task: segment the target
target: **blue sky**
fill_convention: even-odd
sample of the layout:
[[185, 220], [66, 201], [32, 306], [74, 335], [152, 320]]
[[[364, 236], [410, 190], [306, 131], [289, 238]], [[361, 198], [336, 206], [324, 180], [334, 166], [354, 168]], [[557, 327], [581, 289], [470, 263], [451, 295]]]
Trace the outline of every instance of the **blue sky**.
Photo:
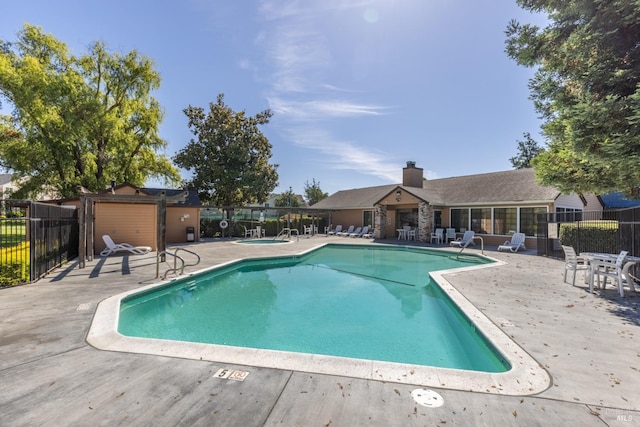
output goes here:
[[25, 22], [39, 26], [67, 44], [74, 54], [81, 54], [92, 41], [104, 41], [111, 51], [125, 53], [134, 49], [153, 60], [162, 78], [161, 88], [154, 94], [166, 112], [159, 133], [169, 144], [165, 154], [172, 156], [192, 139], [183, 110], [190, 105], [207, 108], [220, 92], [225, 94], [225, 102], [236, 111], [245, 110], [250, 116], [269, 108], [274, 114], [270, 123], [260, 128], [274, 146], [271, 162], [279, 164], [279, 192], [290, 188], [302, 194], [305, 182], [318, 181], [323, 191], [332, 193], [338, 190], [401, 182], [401, 170], [410, 159], [423, 168], [428, 179], [512, 169], [509, 158], [517, 154], [517, 143], [527, 131], [540, 143], [539, 120], [530, 100], [527, 84], [534, 71], [519, 66], [504, 54], [504, 31], [510, 19], [541, 23], [544, 19], [522, 10], [511, 0], [480, 2], [476, 0], [283, 0], [117, 0], [106, 2], [87, 0], [24, 0], [5, 3], [0, 14], [0, 40], [13, 40]]

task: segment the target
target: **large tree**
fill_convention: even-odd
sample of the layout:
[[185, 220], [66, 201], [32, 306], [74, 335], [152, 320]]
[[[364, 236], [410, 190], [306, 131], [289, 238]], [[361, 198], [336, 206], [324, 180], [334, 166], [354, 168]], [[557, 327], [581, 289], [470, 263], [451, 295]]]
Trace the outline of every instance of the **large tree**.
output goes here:
[[78, 56], [69, 54], [67, 46], [38, 27], [25, 24], [14, 42], [0, 41], [0, 93], [13, 109], [11, 117], [4, 117], [0, 122], [0, 162], [3, 167], [13, 172], [16, 181], [21, 182], [20, 178], [28, 177], [18, 194], [25, 196], [37, 194], [43, 187], [53, 188], [63, 197], [76, 196], [79, 185], [93, 191], [104, 189], [113, 180], [142, 186], [148, 178], [158, 178], [172, 184], [180, 182], [179, 172], [166, 156], [156, 153], [168, 145], [158, 135], [158, 126], [162, 118], [161, 106], [151, 95], [151, 91], [159, 87], [160, 77], [150, 60], [133, 51], [123, 55], [109, 53], [103, 43], [93, 43], [85, 54]]
[[272, 145], [257, 127], [268, 123], [272, 114], [268, 109], [253, 116], [248, 116], [245, 111], [235, 112], [224, 103], [224, 95], [219, 93], [216, 103], [210, 103], [208, 113], [203, 108], [190, 106], [183, 111], [188, 116], [188, 126], [195, 136], [184, 149], [180, 150], [174, 157], [174, 162], [179, 166], [193, 172], [193, 177], [187, 184], [196, 189], [202, 201], [221, 206], [233, 206], [265, 202], [271, 192], [278, 184], [277, 164], [269, 164]]
[[518, 141], [518, 153], [516, 156], [509, 159], [515, 169], [519, 169], [532, 167], [532, 162], [535, 157], [543, 152], [544, 150], [531, 136], [529, 132], [524, 132], [524, 141]]
[[323, 192], [320, 187], [320, 182], [316, 182], [315, 177], [310, 184], [307, 180], [304, 185], [305, 196], [307, 200], [307, 203], [311, 206], [323, 199], [328, 197], [328, 193]]
[[605, 193], [616, 189], [637, 197], [640, 184], [640, 6], [637, 0], [611, 0], [607, 1], [585, 0], [560, 1], [556, 0], [517, 0], [518, 5], [530, 11], [547, 14], [549, 24], [544, 28], [512, 21], [507, 29], [506, 53], [521, 65], [538, 68], [529, 85], [532, 99], [544, 122], [542, 128], [549, 147], [532, 162], [542, 184], [552, 185], [564, 191]]

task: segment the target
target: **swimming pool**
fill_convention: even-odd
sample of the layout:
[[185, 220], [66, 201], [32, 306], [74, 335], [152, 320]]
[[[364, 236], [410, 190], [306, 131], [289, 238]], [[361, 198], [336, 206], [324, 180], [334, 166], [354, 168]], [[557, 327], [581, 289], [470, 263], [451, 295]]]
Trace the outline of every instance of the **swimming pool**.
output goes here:
[[502, 356], [475, 328], [469, 320], [435, 283], [431, 283], [428, 275], [430, 271], [461, 267], [471, 262], [484, 265], [488, 260], [477, 257], [464, 263], [446, 254], [408, 248], [394, 248], [328, 245], [302, 257], [290, 257], [240, 262], [164, 289], [127, 298], [122, 302], [118, 331], [124, 335], [317, 354], [491, 372], [504, 372], [510, 367]]
[[[431, 272], [431, 284], [425, 284], [426, 274], [406, 274], [406, 269], [396, 265], [393, 275], [385, 277], [385, 284], [376, 283], [377, 289], [366, 288], [367, 276], [377, 275], [376, 265], [385, 270], [394, 271], [389, 254], [360, 251], [361, 257], [369, 263], [362, 263], [363, 270], [346, 272], [355, 284], [353, 288], [366, 289], [370, 293], [383, 293], [399, 306], [403, 316], [411, 318], [428, 306], [424, 301], [440, 298], [440, 291], [464, 310], [463, 320], [482, 332], [489, 344], [490, 352], [504, 363], [503, 367], [485, 372], [422, 365], [423, 361], [389, 361], [369, 359], [362, 355], [325, 354], [317, 349], [311, 354], [301, 353], [299, 349], [276, 350], [269, 348], [254, 348], [238, 347], [235, 342], [208, 344], [175, 341], [173, 337], [151, 339], [126, 336], [117, 331], [120, 320], [129, 316], [121, 307], [138, 305], [143, 300], [153, 301], [152, 305], [183, 305], [190, 308], [191, 300], [197, 301], [216, 286], [200, 286], [196, 283], [202, 276], [212, 274], [211, 269], [191, 275], [188, 280], [172, 281], [111, 297], [99, 305], [88, 338], [89, 343], [101, 349], [191, 358], [252, 366], [268, 367], [424, 385], [507, 394], [531, 394], [548, 386], [548, 377], [540, 366], [443, 279], [442, 274], [469, 271], [490, 265], [469, 265], [451, 270]], [[220, 277], [248, 273], [262, 275], [288, 275], [288, 270], [300, 268], [307, 269], [305, 277], [314, 270], [325, 270], [327, 252], [313, 251], [291, 258], [252, 259], [250, 264], [232, 261], [214, 270]], [[315, 289], [320, 283], [308, 285], [306, 280], [295, 297], [289, 296], [276, 304], [290, 310], [300, 305], [300, 301], [316, 301], [333, 293]], [[421, 331], [414, 330], [413, 335], [387, 347], [400, 347], [404, 343], [419, 342]], [[319, 282], [334, 282], [346, 265], [339, 265], [331, 269], [329, 278]], [[362, 317], [380, 317], [377, 328], [382, 328], [386, 318], [378, 308]], [[342, 332], [346, 327], [342, 320], [325, 331]], [[231, 331], [234, 322], [228, 318], [218, 329]], [[269, 291], [262, 290], [257, 300], [274, 300]], [[172, 321], [159, 329], [181, 329]], [[245, 316], [250, 317], [258, 310], [253, 304]], [[229, 313], [227, 305], [219, 302], [220, 312]], [[264, 270], [264, 265], [272, 266], [279, 263], [274, 271]], [[332, 256], [342, 263], [347, 258], [342, 255]], [[414, 281], [421, 276], [423, 281], [421, 289]], [[424, 250], [404, 248], [407, 254]], [[237, 294], [237, 302], [246, 302], [246, 298]], [[334, 303], [344, 298], [334, 295]], [[263, 329], [259, 323], [252, 333], [258, 335], [255, 329]], [[445, 291], [440, 290], [433, 282], [438, 282]], [[350, 308], [343, 307], [341, 311], [352, 312]], [[314, 328], [307, 326], [299, 334]], [[313, 314], [312, 325], [318, 324]], [[279, 341], [271, 336], [267, 341]], [[426, 353], [420, 349], [412, 353]], [[242, 273], [238, 269], [249, 270]]]

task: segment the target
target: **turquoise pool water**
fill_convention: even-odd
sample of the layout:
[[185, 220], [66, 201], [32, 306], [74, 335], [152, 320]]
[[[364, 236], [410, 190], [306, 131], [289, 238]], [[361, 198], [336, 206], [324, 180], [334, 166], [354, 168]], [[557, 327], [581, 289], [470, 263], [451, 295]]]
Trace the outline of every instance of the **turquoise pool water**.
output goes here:
[[283, 240], [265, 239], [259, 239], [255, 240], [241, 240], [236, 242], [236, 243], [243, 244], [258, 245], [269, 244], [279, 244], [288, 243], [291, 241], [287, 240]]
[[352, 245], [328, 245], [305, 255], [242, 261], [206, 272], [163, 288], [129, 296], [121, 303], [118, 330], [123, 335], [347, 357], [488, 372], [505, 372], [511, 367], [438, 286], [430, 281], [428, 272], [490, 262], [480, 257], [467, 257], [462, 261], [441, 253], [413, 248]]

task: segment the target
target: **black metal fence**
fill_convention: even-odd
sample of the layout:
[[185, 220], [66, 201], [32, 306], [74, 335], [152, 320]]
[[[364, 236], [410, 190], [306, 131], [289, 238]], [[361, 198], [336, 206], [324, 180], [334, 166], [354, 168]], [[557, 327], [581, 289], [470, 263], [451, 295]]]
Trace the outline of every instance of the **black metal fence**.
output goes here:
[[616, 253], [626, 249], [631, 256], [640, 256], [640, 207], [624, 209], [586, 212], [569, 212], [542, 214], [538, 216], [538, 255], [560, 258], [565, 258], [561, 245], [573, 246], [577, 252], [593, 252]]
[[78, 256], [78, 225], [76, 209], [72, 207], [66, 207], [27, 201], [5, 200], [1, 204], [0, 225], [0, 286], [9, 286], [33, 281], [40, 278], [53, 269]]

